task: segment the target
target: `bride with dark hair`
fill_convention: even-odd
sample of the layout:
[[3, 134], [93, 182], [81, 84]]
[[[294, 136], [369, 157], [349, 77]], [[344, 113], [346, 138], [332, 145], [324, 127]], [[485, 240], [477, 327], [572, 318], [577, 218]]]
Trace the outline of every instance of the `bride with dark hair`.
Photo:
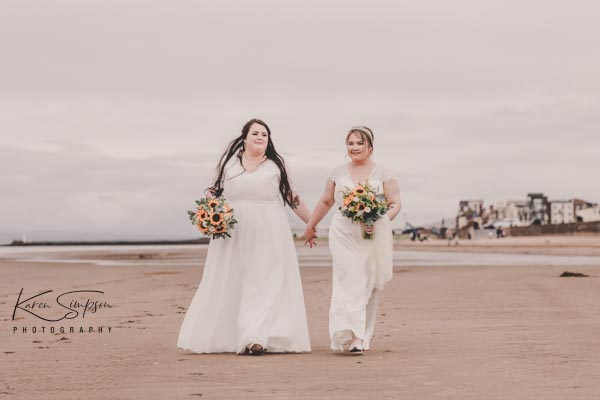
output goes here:
[[209, 196], [223, 196], [233, 209], [237, 224], [231, 232], [231, 238], [211, 240], [209, 246], [202, 279], [187, 311], [179, 334], [177, 346], [198, 353], [235, 352], [239, 354], [259, 355], [265, 352], [306, 352], [311, 351], [302, 288], [294, 242], [284, 206], [288, 205], [306, 224], [311, 214], [298, 195], [283, 158], [275, 150], [270, 130], [266, 123], [258, 119], [252, 119], [245, 124], [240, 135], [228, 145], [219, 162], [215, 181], [207, 191]]

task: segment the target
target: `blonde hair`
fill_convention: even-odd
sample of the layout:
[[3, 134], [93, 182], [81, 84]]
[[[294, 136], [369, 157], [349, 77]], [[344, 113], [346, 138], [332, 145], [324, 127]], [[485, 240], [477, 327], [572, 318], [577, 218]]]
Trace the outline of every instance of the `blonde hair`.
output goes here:
[[367, 142], [369, 146], [370, 149], [373, 150], [374, 135], [371, 129], [365, 126], [353, 126], [347, 134], [345, 142], [348, 143], [349, 137], [354, 133], [358, 134], [362, 139], [362, 140]]

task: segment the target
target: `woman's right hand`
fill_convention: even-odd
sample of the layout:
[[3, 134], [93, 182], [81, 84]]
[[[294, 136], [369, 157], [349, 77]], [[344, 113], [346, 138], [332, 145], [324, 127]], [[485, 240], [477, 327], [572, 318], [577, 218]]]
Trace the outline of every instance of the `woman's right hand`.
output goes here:
[[210, 189], [206, 189], [204, 193], [206, 198], [208, 199], [212, 199], [216, 197], [216, 195], [215, 191], [214, 191], [209, 188]]
[[361, 225], [363, 229], [364, 232], [368, 234], [373, 234], [374, 232], [374, 225], [373, 223], [369, 224], [361, 223]]
[[311, 248], [317, 245], [318, 244], [314, 241], [317, 237], [316, 231], [316, 227], [312, 227], [308, 226], [307, 227], [304, 234], [305, 240], [305, 245], [309, 244]]

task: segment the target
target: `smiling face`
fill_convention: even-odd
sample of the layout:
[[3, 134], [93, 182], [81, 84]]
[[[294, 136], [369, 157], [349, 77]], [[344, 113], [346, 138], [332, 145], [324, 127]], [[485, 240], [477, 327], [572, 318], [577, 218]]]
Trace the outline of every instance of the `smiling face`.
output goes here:
[[265, 153], [268, 144], [269, 138], [268, 132], [265, 126], [255, 122], [250, 127], [247, 135], [244, 141], [245, 148], [250, 154], [255, 155], [260, 155]]
[[361, 132], [354, 131], [349, 134], [346, 141], [347, 149], [347, 153], [352, 161], [361, 162], [366, 160], [370, 157], [372, 150], [367, 140]]

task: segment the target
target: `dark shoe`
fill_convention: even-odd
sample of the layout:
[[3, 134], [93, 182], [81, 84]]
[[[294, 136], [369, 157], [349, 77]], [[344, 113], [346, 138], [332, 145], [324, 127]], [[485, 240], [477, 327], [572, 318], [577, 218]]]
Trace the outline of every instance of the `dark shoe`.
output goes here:
[[361, 355], [363, 352], [363, 341], [357, 338], [356, 338], [351, 341], [349, 352], [356, 355]]
[[250, 355], [258, 356], [263, 354], [264, 352], [265, 354], [265, 349], [259, 344], [254, 344], [248, 349]]

